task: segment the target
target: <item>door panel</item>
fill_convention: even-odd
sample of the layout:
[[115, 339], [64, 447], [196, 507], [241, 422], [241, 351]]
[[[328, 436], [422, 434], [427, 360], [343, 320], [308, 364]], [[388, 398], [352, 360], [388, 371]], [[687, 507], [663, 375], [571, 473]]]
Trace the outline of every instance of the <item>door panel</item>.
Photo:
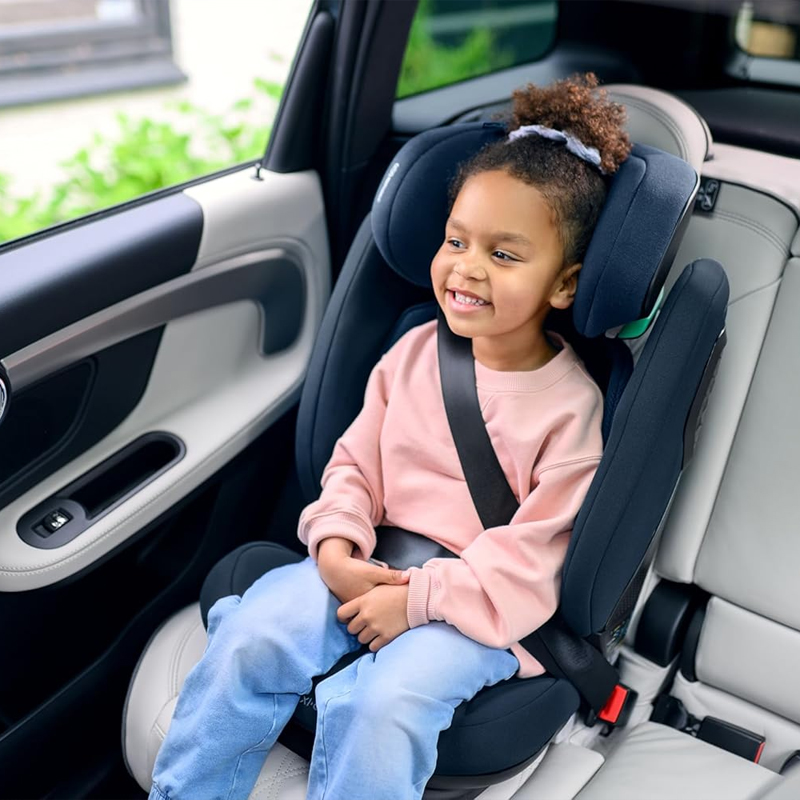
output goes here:
[[82, 318], [171, 278], [189, 271], [196, 260], [204, 221], [201, 206], [185, 194], [177, 193], [91, 222], [10, 250], [0, 255], [0, 356], [3, 360], [19, 349]]
[[[35, 341], [31, 322], [26, 335], [12, 340], [26, 344], [2, 359], [13, 390], [6, 425], [23, 390], [101, 351], [164, 327], [146, 387], [136, 406], [107, 434], [0, 509], [0, 593], [25, 591], [54, 584], [87, 568], [163, 514], [221, 468], [296, 403], [314, 336], [329, 292], [329, 264], [322, 198], [317, 175], [310, 172], [285, 175], [263, 172], [257, 181], [249, 168], [187, 189], [179, 203], [202, 210], [202, 231], [190, 265], [183, 256], [178, 269], [171, 259], [176, 244], [158, 232], [160, 247], [147, 251], [151, 260], [138, 282], [126, 278], [122, 287], [98, 289], [80, 306], [83, 316], [76, 320], [74, 311], [59, 317], [61, 328], [53, 332], [53, 320], [41, 321]], [[24, 514], [144, 434], [160, 431], [175, 435], [186, 445], [185, 457], [70, 542], [46, 551], [21, 541], [16, 526]], [[72, 296], [78, 286], [91, 287], [102, 274], [104, 283], [116, 283], [117, 252], [111, 248], [82, 262], [76, 253], [61, 285], [62, 298]], [[14, 267], [13, 302], [7, 299], [4, 306], [32, 311], [40, 292], [51, 301], [54, 296], [51, 280], [32, 275], [29, 285], [21, 278], [20, 257], [40, 242], [0, 256], [0, 272], [9, 258]], [[53, 236], [51, 242], [63, 238], [64, 262], [69, 261], [75, 230]], [[79, 246], [86, 247], [87, 232], [106, 220], [87, 224]], [[183, 252], [188, 233], [175, 234]], [[166, 264], [155, 284], [156, 262]], [[147, 238], [147, 232], [137, 227], [137, 236]], [[0, 307], [7, 294], [0, 286]], [[133, 266], [127, 254], [122, 264]]]
[[16, 393], [7, 418], [0, 428], [0, 508], [87, 449], [112, 430], [125, 418], [141, 399], [159, 346], [162, 330], [157, 328], [128, 339], [77, 361]]

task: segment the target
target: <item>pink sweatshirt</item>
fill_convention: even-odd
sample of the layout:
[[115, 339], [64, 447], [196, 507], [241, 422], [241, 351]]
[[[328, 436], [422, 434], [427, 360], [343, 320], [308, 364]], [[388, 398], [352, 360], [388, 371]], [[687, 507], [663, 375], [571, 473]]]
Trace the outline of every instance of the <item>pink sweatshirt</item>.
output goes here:
[[423, 534], [461, 557], [434, 559], [411, 571], [407, 618], [411, 628], [435, 620], [445, 621], [476, 641], [495, 648], [511, 648], [520, 662], [520, 677], [542, 674], [542, 665], [516, 643], [543, 624], [557, 608], [562, 568], [573, 523], [601, 457], [602, 394], [568, 344], [543, 368], [525, 372], [496, 372], [475, 361], [477, 385], [482, 412], [494, 449], [520, 507], [509, 525], [484, 530], [472, 501], [449, 428], [443, 403], [438, 367], [436, 322], [431, 322], [410, 330], [386, 353], [370, 375], [361, 412], [339, 440], [322, 477], [322, 496], [304, 509], [299, 522], [299, 536], [315, 559], [320, 541], [331, 536], [354, 541], [359, 557], [370, 558], [376, 543], [375, 525], [395, 526]]

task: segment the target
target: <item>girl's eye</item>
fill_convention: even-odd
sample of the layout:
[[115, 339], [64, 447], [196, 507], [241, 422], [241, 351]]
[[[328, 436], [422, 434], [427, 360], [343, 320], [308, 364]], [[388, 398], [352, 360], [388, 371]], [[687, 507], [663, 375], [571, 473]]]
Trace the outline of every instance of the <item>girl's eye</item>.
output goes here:
[[461, 248], [465, 245], [462, 244], [464, 243], [459, 240], [451, 237], [447, 240], [448, 244], [452, 246], [457, 248]]
[[495, 250], [492, 255], [499, 260], [504, 261], [511, 262], [516, 261], [516, 259], [503, 251]]

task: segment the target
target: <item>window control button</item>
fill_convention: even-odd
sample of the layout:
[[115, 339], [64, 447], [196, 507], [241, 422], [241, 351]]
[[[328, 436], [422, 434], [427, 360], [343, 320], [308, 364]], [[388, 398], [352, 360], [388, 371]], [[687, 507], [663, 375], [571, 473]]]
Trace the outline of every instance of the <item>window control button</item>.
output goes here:
[[61, 528], [72, 519], [72, 516], [67, 512], [62, 509], [57, 510], [52, 512], [45, 517], [41, 523], [45, 530], [50, 534], [54, 533]]

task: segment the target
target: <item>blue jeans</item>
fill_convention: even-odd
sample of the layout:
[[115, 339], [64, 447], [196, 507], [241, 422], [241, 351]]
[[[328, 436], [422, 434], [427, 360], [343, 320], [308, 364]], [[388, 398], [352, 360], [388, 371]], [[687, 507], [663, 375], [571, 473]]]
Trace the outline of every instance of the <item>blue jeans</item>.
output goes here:
[[[342, 656], [360, 648], [360, 644], [335, 617], [340, 604], [320, 578], [315, 561], [310, 559], [270, 571], [253, 584], [243, 595], [221, 598], [209, 611], [209, 641], [204, 656], [185, 679], [170, 729], [156, 759], [150, 800], [230, 800], [249, 797], [267, 754], [303, 696], [311, 691], [312, 677], [326, 673]], [[455, 708], [482, 689], [512, 676], [518, 669], [518, 660], [510, 652], [481, 645], [445, 623], [433, 622], [406, 632], [373, 655], [369, 652], [316, 686], [317, 725], [309, 777], [308, 798], [334, 800], [409, 800], [420, 797], [436, 766], [438, 733], [450, 726]]]

